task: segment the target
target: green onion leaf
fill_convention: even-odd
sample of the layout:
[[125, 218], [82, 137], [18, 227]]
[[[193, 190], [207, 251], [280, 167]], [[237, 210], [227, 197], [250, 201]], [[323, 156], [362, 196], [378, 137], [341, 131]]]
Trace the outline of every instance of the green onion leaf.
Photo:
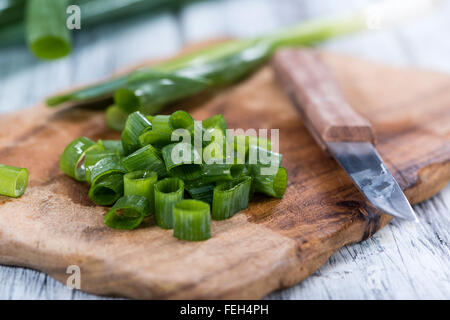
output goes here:
[[122, 159], [122, 163], [125, 168], [130, 172], [144, 170], [151, 171], [155, 171], [160, 178], [168, 175], [164, 162], [161, 158], [160, 151], [155, 148], [151, 145], [148, 145], [139, 149], [130, 155]]
[[0, 195], [10, 197], [17, 198], [23, 195], [27, 187], [28, 183], [29, 173], [26, 168], [21, 168], [10, 166], [0, 165]]
[[142, 170], [128, 173], [124, 175], [124, 196], [133, 195], [144, 196], [149, 202], [149, 209], [148, 214], [154, 213], [154, 186], [158, 179], [157, 173], [152, 171], [146, 171]]
[[98, 179], [91, 186], [89, 192], [89, 198], [95, 203], [99, 205], [106, 206], [114, 204], [123, 194], [124, 185], [123, 180], [123, 174], [116, 174], [109, 174]]
[[104, 223], [111, 228], [125, 230], [131, 230], [136, 228], [140, 225], [144, 218], [149, 212], [150, 208], [147, 198], [142, 196], [134, 195], [126, 195], [118, 200], [114, 206], [107, 213], [104, 218]]
[[142, 113], [138, 112], [133, 112], [135, 113], [130, 114], [126, 122], [125, 127], [122, 133], [121, 139], [123, 146], [124, 151], [126, 155], [128, 155], [139, 149], [141, 146], [139, 141], [139, 137], [148, 130], [151, 130], [152, 125], [146, 117]]
[[167, 170], [171, 176], [179, 178], [183, 180], [194, 180], [198, 178], [202, 175], [202, 166], [200, 161], [201, 157], [196, 149], [191, 144], [182, 142], [165, 146], [162, 150], [162, 154]]
[[183, 200], [178, 202], [173, 209], [173, 230], [174, 228], [173, 236], [181, 240], [192, 241], [201, 241], [209, 239], [211, 237], [210, 218], [210, 205], [204, 202], [196, 200]]
[[252, 187], [255, 192], [264, 194], [273, 197], [278, 198], [282, 198], [286, 190], [287, 186], [287, 172], [284, 167], [280, 167], [275, 174], [267, 175], [263, 175], [260, 170], [256, 171], [252, 171]]
[[26, 34], [28, 44], [31, 50], [37, 57], [45, 59], [57, 59], [65, 56], [69, 54], [71, 50], [71, 43], [70, 34], [66, 24], [67, 17], [66, 12], [68, 5], [68, 0], [28, 0], [26, 10]]
[[237, 180], [228, 182], [221, 183], [214, 189], [212, 209], [212, 218], [216, 220], [222, 220], [230, 218], [236, 213], [248, 207], [252, 177], [244, 176]]
[[79, 181], [86, 181], [85, 169], [84, 162], [85, 155], [87, 151], [92, 150], [98, 149], [102, 149], [101, 145], [96, 143], [90, 139], [85, 137], [81, 137], [72, 141], [65, 149], [60, 159], [60, 167], [63, 172], [67, 175]]
[[183, 199], [184, 191], [184, 185], [183, 181], [177, 178], [167, 178], [160, 181], [155, 184], [155, 217], [157, 225], [163, 228], [168, 229], [173, 228], [173, 208], [177, 203]]

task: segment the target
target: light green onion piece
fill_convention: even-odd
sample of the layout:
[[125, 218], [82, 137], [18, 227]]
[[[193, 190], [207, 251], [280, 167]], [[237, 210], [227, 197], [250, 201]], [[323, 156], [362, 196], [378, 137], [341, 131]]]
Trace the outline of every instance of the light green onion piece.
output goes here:
[[81, 137], [72, 141], [65, 149], [60, 159], [60, 167], [63, 172], [67, 175], [79, 181], [86, 181], [84, 162], [84, 158], [87, 151], [97, 149], [101, 149], [101, 146], [90, 139], [85, 137]]
[[104, 146], [106, 151], [112, 151], [118, 155], [120, 156], [124, 155], [124, 151], [123, 149], [122, 142], [119, 140], [101, 140]]
[[106, 158], [113, 158], [117, 157], [117, 155], [114, 151], [100, 150], [91, 150], [87, 152], [86, 152], [85, 156], [84, 165], [85, 169], [86, 181], [91, 182], [91, 174], [90, 167], [94, 166], [97, 162]]
[[126, 122], [125, 127], [122, 133], [121, 139], [125, 155], [128, 155], [139, 149], [141, 146], [139, 141], [139, 137], [145, 132], [152, 129], [152, 125], [146, 117], [142, 113], [138, 112], [133, 112], [135, 113], [130, 114]]
[[249, 152], [251, 148], [260, 148], [265, 149], [269, 151], [271, 151], [271, 140], [254, 136], [237, 135], [233, 137], [232, 136], [234, 143], [234, 150], [240, 153], [241, 151], [246, 154], [245, 155], [245, 156], [248, 161]]
[[146, 171], [142, 170], [128, 173], [124, 175], [124, 196], [133, 195], [143, 196], [148, 199], [149, 203], [149, 209], [148, 214], [154, 213], [154, 186], [158, 179], [157, 173], [152, 171]]
[[199, 178], [202, 174], [202, 166], [199, 162], [200, 156], [198, 152], [191, 144], [187, 143], [176, 143], [165, 146], [162, 150], [162, 154], [167, 170], [172, 177], [176, 177], [181, 179], [190, 181]]
[[207, 165], [203, 165], [202, 179], [206, 182], [210, 182], [227, 181], [236, 179], [242, 175], [245, 167], [243, 164], [218, 164], [214, 163]]
[[181, 240], [194, 241], [201, 241], [209, 239], [211, 237], [210, 218], [210, 205], [204, 202], [196, 200], [183, 200], [178, 202], [173, 209], [173, 230], [174, 228], [173, 236]]
[[125, 124], [129, 114], [124, 111], [120, 108], [115, 105], [111, 105], [113, 106], [108, 107], [106, 111], [106, 121], [107, 127], [111, 129], [112, 130], [119, 131], [123, 131], [125, 127]]
[[224, 115], [218, 114], [202, 121], [202, 124], [203, 128], [208, 129], [215, 128], [219, 129], [224, 133], [222, 134], [226, 134], [227, 130], [227, 124], [223, 116]]
[[184, 185], [183, 181], [177, 178], [167, 178], [160, 181], [155, 184], [155, 217], [157, 225], [165, 229], [169, 229], [173, 228], [173, 208], [177, 203], [183, 199], [184, 193]]
[[132, 195], [128, 195], [119, 199], [111, 209], [107, 213], [104, 218], [104, 223], [111, 228], [125, 230], [131, 230], [137, 228], [142, 222], [145, 216], [149, 213], [150, 207], [147, 198], [142, 196]]
[[275, 174], [267, 175], [262, 175], [260, 170], [256, 173], [252, 173], [252, 187], [256, 193], [260, 193], [276, 198], [282, 198], [286, 190], [287, 186], [287, 173], [285, 167], [280, 167]]
[[124, 174], [128, 172], [124, 167], [121, 162], [121, 158], [116, 155], [110, 155], [105, 158], [100, 159], [92, 165], [86, 168], [89, 172], [88, 174], [90, 178], [90, 182], [92, 185], [96, 183], [101, 178], [111, 174]]
[[119, 174], [115, 173], [104, 176], [99, 179], [97, 179], [95, 183], [91, 185], [89, 192], [89, 198], [95, 203], [99, 205], [106, 206], [114, 204], [123, 194], [123, 174]]
[[27, 187], [28, 183], [29, 173], [26, 168], [21, 168], [3, 165], [0, 165], [0, 195], [10, 197], [17, 198], [23, 195]]
[[136, 151], [123, 159], [122, 162], [123, 166], [130, 172], [144, 170], [151, 171], [155, 171], [158, 175], [158, 177], [166, 177], [167, 173], [165, 165], [161, 157], [160, 151], [155, 148], [151, 145], [146, 146], [141, 148]]
[[236, 213], [248, 207], [252, 177], [245, 176], [238, 179], [238, 180], [222, 183], [216, 186], [213, 196], [212, 213], [212, 218], [216, 220], [222, 220], [230, 218]]
[[68, 6], [68, 0], [28, 0], [26, 10], [26, 33], [28, 45], [32, 51], [37, 57], [45, 59], [57, 59], [65, 56], [69, 54], [71, 50], [71, 44], [70, 33], [66, 25], [66, 18], [67, 20], [66, 10]]

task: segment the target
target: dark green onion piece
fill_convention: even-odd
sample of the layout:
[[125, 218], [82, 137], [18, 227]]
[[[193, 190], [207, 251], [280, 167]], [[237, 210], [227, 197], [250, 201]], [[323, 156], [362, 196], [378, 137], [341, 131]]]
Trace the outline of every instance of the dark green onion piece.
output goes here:
[[201, 241], [209, 239], [211, 237], [210, 218], [210, 205], [204, 202], [196, 200], [183, 200], [178, 202], [173, 209], [173, 230], [174, 228], [173, 236], [181, 240], [194, 241]]
[[137, 228], [142, 222], [145, 216], [149, 214], [150, 208], [147, 198], [142, 196], [134, 195], [126, 195], [118, 200], [112, 208], [107, 213], [104, 218], [104, 223], [111, 228], [125, 230], [131, 230]]
[[122, 131], [124, 130], [126, 121], [128, 117], [128, 113], [127, 113], [120, 108], [115, 105], [111, 105], [113, 106], [108, 107], [106, 111], [106, 123], [108, 127], [112, 130], [118, 131]]
[[212, 218], [216, 220], [222, 220], [230, 218], [236, 213], [248, 207], [252, 178], [248, 176], [243, 176], [237, 180], [228, 182], [221, 183], [214, 189], [212, 209]]
[[29, 173], [26, 168], [21, 168], [3, 165], [0, 165], [0, 195], [10, 197], [17, 198], [23, 195], [27, 187], [28, 183]]
[[211, 182], [206, 182], [202, 179], [200, 177], [200, 179], [193, 181], [187, 181], [185, 184], [185, 189], [188, 193], [193, 199], [202, 201], [207, 203], [212, 204], [213, 197], [213, 193], [215, 186], [215, 184]]
[[287, 173], [285, 167], [280, 167], [275, 174], [270, 175], [252, 174], [252, 187], [255, 192], [260, 193], [276, 198], [282, 198], [286, 190], [287, 186]]
[[28, 44], [31, 50], [37, 57], [45, 59], [57, 59], [65, 56], [69, 54], [71, 50], [71, 43], [70, 34], [66, 24], [67, 17], [66, 12], [68, 5], [68, 0], [28, 0], [26, 10], [26, 35]]
[[177, 178], [167, 178], [160, 181], [155, 184], [155, 217], [157, 225], [163, 228], [168, 229], [173, 228], [173, 208], [177, 203], [183, 199], [184, 191], [184, 185], [183, 181]]
[[124, 175], [124, 196], [135, 195], [142, 196], [148, 199], [149, 203], [149, 209], [148, 214], [154, 213], [154, 186], [158, 179], [157, 173], [152, 171], [146, 171], [142, 170], [128, 173]]
[[89, 192], [89, 198], [95, 203], [99, 205], [106, 206], [114, 204], [123, 194], [124, 185], [123, 180], [123, 174], [113, 173], [115, 174], [109, 174], [98, 179], [97, 179], [95, 183], [91, 185]]
[[122, 160], [123, 166], [130, 172], [144, 170], [157, 172], [159, 178], [163, 177], [167, 177], [167, 173], [165, 165], [160, 155], [160, 151], [155, 148], [151, 145], [146, 146], [141, 148], [136, 151]]
[[165, 146], [162, 150], [162, 154], [167, 170], [171, 176], [179, 178], [183, 180], [194, 180], [200, 177], [202, 173], [202, 165], [198, 163], [201, 158], [198, 152], [191, 144], [187, 143], [176, 143]]
[[121, 139], [124, 151], [126, 155], [128, 155], [139, 149], [141, 146], [139, 141], [139, 137], [145, 132], [152, 129], [152, 125], [146, 117], [142, 113], [138, 112], [133, 112], [135, 113], [130, 114], [126, 122], [125, 127], [122, 133]]
[[95, 142], [88, 138], [84, 137], [80, 137], [72, 141], [65, 149], [60, 159], [60, 167], [63, 172], [67, 175], [79, 181], [86, 181], [84, 162], [85, 153], [89, 150], [95, 149], [99, 146]]
[[89, 182], [93, 185], [100, 179], [108, 175], [113, 174], [124, 174], [128, 172], [122, 164], [120, 156], [114, 155], [110, 155], [105, 158], [103, 158], [97, 161], [92, 165], [86, 168], [89, 172], [90, 180]]

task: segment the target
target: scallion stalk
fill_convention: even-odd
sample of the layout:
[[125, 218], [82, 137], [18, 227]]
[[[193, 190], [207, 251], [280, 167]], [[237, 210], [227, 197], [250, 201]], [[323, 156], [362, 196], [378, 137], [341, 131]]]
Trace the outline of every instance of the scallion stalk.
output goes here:
[[146, 117], [142, 113], [138, 112], [133, 112], [135, 113], [130, 114], [125, 124], [125, 126], [121, 136], [122, 143], [125, 154], [128, 155], [138, 150], [141, 146], [139, 139], [140, 136], [147, 131], [152, 129], [152, 125]]
[[215, 220], [222, 220], [230, 218], [236, 213], [248, 207], [252, 178], [248, 176], [243, 176], [237, 180], [228, 182], [221, 183], [215, 187], [213, 195], [212, 214], [212, 218]]
[[146, 197], [135, 195], [126, 195], [118, 200], [112, 208], [107, 213], [104, 218], [104, 223], [111, 228], [125, 230], [131, 230], [137, 228], [142, 222], [145, 216], [150, 212], [150, 208], [148, 200]]
[[68, 6], [68, 0], [28, 0], [26, 10], [26, 33], [28, 45], [33, 53], [38, 57], [44, 59], [57, 59], [65, 56], [69, 54], [71, 50], [71, 40], [69, 31], [66, 25], [66, 18], [67, 20], [66, 10]]
[[144, 197], [148, 199], [150, 211], [149, 209], [148, 214], [154, 213], [154, 186], [158, 179], [157, 173], [153, 171], [136, 171], [128, 173], [124, 175], [124, 196], [132, 195], [136, 195]]
[[181, 240], [192, 241], [201, 241], [209, 239], [211, 237], [210, 218], [210, 205], [204, 202], [196, 200], [182, 200], [175, 205], [173, 209], [173, 236]]
[[27, 187], [28, 183], [29, 173], [26, 168], [21, 168], [10, 166], [0, 165], [0, 195], [10, 197], [17, 198], [23, 195]]
[[149, 171], [153, 171], [157, 173], [158, 177], [162, 178], [168, 175], [165, 165], [161, 157], [160, 151], [156, 149], [151, 145], [146, 146], [141, 148], [136, 151], [128, 156], [122, 159], [122, 163], [125, 168], [130, 172], [144, 170]]
[[160, 181], [155, 184], [155, 217], [157, 225], [163, 228], [168, 229], [173, 228], [173, 207], [179, 202], [183, 199], [184, 191], [184, 185], [183, 181], [177, 178], [167, 178]]
[[124, 186], [123, 179], [123, 174], [114, 173], [103, 176], [95, 181], [91, 186], [89, 192], [89, 198], [95, 203], [99, 205], [106, 206], [114, 204], [118, 199], [122, 197], [123, 193]]

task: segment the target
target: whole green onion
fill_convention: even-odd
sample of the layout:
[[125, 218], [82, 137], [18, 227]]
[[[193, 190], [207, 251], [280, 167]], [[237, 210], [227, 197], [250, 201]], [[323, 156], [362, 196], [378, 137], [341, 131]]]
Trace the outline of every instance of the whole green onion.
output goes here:
[[210, 205], [204, 202], [196, 200], [182, 200], [175, 205], [173, 209], [173, 236], [181, 240], [194, 241], [201, 241], [209, 239], [211, 237], [210, 222]]
[[222, 220], [230, 218], [236, 213], [248, 207], [252, 178], [248, 176], [243, 176], [237, 180], [228, 182], [221, 183], [215, 187], [213, 195], [212, 212], [212, 218], [216, 220]]
[[107, 213], [104, 218], [104, 223], [111, 228], [125, 230], [131, 230], [137, 228], [141, 223], [146, 215], [148, 215], [150, 208], [147, 198], [142, 196], [134, 195], [126, 195], [118, 200], [112, 208]]
[[254, 191], [260, 193], [276, 198], [282, 198], [286, 190], [287, 186], [287, 173], [285, 168], [281, 167], [273, 174], [269, 174], [265, 175], [261, 174], [261, 171], [252, 172], [252, 187]]
[[26, 168], [21, 168], [10, 166], [0, 165], [0, 195], [10, 197], [17, 198], [23, 195], [27, 187], [28, 183], [29, 173]]
[[167, 178], [160, 181], [155, 184], [155, 217], [157, 225], [165, 229], [169, 229], [173, 228], [173, 208], [177, 203], [183, 199], [184, 191], [184, 185], [183, 181], [177, 178]]
[[26, 33], [28, 45], [33, 53], [38, 57], [44, 59], [55, 59], [63, 57], [69, 54], [71, 50], [71, 40], [69, 31], [66, 25], [66, 18], [67, 20], [66, 10], [68, 6], [68, 0], [28, 0], [26, 10]]
[[142, 170], [128, 173], [124, 175], [124, 196], [132, 195], [136, 195], [145, 197], [149, 202], [149, 206], [150, 210], [148, 212], [149, 214], [154, 213], [154, 186], [158, 179], [157, 173], [152, 171], [146, 171]]
[[91, 186], [89, 190], [89, 198], [95, 203], [99, 205], [106, 206], [114, 204], [123, 194], [124, 185], [123, 180], [123, 174], [114, 173], [103, 176], [95, 181]]
[[121, 138], [122, 143], [125, 154], [128, 155], [139, 149], [141, 146], [139, 139], [140, 136], [145, 132], [152, 129], [152, 125], [146, 117], [142, 113], [138, 112], [133, 112], [135, 113], [130, 114], [127, 120], [126, 119], [125, 127], [122, 133]]
[[167, 170], [171, 176], [179, 178], [183, 180], [194, 180], [198, 178], [202, 175], [202, 166], [200, 161], [201, 157], [195, 147], [188, 143], [181, 142], [165, 146], [162, 150], [162, 154]]
[[73, 178], [79, 181], [86, 181], [85, 169], [84, 162], [85, 155], [89, 150], [102, 149], [102, 146], [96, 143], [90, 139], [85, 137], [79, 137], [71, 142], [65, 149], [60, 159], [60, 168], [64, 173]]
[[141, 148], [136, 151], [128, 156], [122, 159], [122, 163], [125, 168], [130, 172], [143, 170], [150, 171], [155, 171], [160, 178], [168, 175], [165, 165], [161, 157], [160, 151], [156, 149], [151, 145], [146, 146]]

